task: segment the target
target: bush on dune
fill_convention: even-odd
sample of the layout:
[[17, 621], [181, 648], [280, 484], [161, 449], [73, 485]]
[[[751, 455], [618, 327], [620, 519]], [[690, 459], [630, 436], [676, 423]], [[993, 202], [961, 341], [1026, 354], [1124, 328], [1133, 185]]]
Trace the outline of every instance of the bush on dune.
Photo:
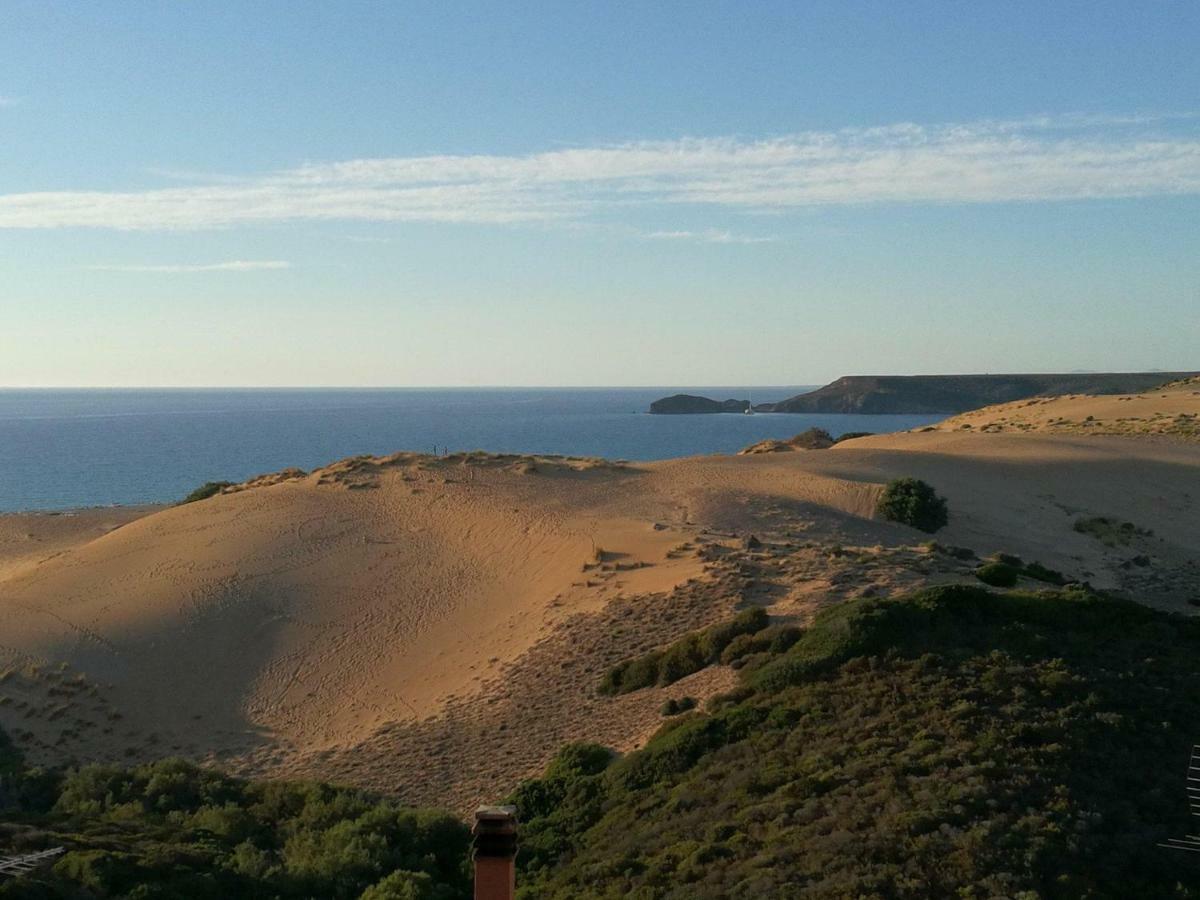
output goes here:
[[191, 503], [207, 499], [221, 493], [224, 489], [233, 485], [233, 482], [225, 481], [214, 481], [207, 482], [194, 490], [190, 493], [181, 501], [179, 505]]
[[923, 481], [913, 478], [901, 478], [888, 482], [877, 504], [877, 512], [884, 519], [913, 527], [928, 533], [935, 532], [949, 523], [946, 501], [936, 493], [932, 486]]
[[817, 427], [813, 427], [792, 437], [786, 443], [800, 449], [826, 449], [832, 446], [836, 441], [827, 430]]
[[996, 587], [1012, 587], [1016, 585], [1020, 574], [1020, 569], [1004, 562], [994, 561], [985, 564], [976, 569], [975, 574], [978, 579], [986, 584]]

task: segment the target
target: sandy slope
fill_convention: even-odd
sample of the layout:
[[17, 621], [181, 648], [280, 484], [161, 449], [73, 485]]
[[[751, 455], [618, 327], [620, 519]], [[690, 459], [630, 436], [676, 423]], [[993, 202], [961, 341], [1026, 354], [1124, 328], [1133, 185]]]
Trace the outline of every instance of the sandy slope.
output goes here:
[[158, 507], [115, 507], [87, 509], [67, 512], [36, 513], [19, 515], [0, 515], [0, 581], [10, 578], [23, 571], [94, 539], [155, 511]]
[[[632, 477], [623, 473], [548, 469], [535, 476], [477, 466], [418, 463], [345, 479], [340, 471], [320, 485], [320, 476], [249, 490], [147, 516], [34, 567], [21, 566], [0, 584], [0, 630], [7, 653], [21, 661], [64, 661], [96, 682], [114, 684], [113, 700], [136, 728], [187, 736], [196, 747], [233, 738], [248, 727], [314, 748], [351, 739], [381, 722], [429, 714], [448, 696], [467, 690], [491, 668], [525, 650], [562, 612], [601, 606], [619, 571], [621, 583], [639, 591], [667, 587], [699, 571], [692, 560], [666, 558], [679, 536], [597, 507], [602, 485]], [[580, 580], [596, 545], [614, 570]], [[571, 505], [560, 501], [568, 490], [581, 501]]]
[[[826, 450], [739, 457], [705, 457], [634, 466], [505, 457], [396, 458], [347, 460], [306, 476], [290, 475], [187, 506], [150, 512], [103, 511], [76, 517], [0, 516], [0, 664], [0, 721], [37, 760], [150, 758], [174, 751], [257, 774], [333, 777], [401, 793], [413, 800], [461, 805], [496, 797], [540, 767], [562, 741], [588, 737], [628, 749], [655, 727], [662, 698], [690, 692], [701, 698], [730, 684], [727, 671], [702, 672], [687, 684], [608, 700], [593, 695], [597, 677], [611, 663], [725, 616], [745, 602], [767, 603], [776, 614], [804, 618], [816, 605], [866, 590], [889, 592], [929, 578], [970, 578], [970, 569], [912, 548], [927, 536], [871, 518], [882, 483], [901, 474], [926, 478], [948, 497], [953, 520], [937, 539], [986, 553], [1003, 549], [1180, 611], [1200, 592], [1200, 444], [1168, 440], [1038, 434], [987, 434], [957, 429], [857, 439]], [[1132, 522], [1155, 533], [1112, 548], [1072, 528], [1078, 518], [1101, 515]], [[753, 531], [767, 546], [753, 550], [743, 538]], [[1152, 563], [1129, 568], [1135, 555]]]
[[1032, 399], [986, 407], [948, 419], [935, 426], [939, 431], [978, 430], [990, 432], [1044, 432], [1060, 434], [1083, 434], [1166, 435], [1183, 439], [1200, 440], [1200, 377], [1173, 383], [1157, 390], [1140, 394], [1098, 396], [1076, 395]]

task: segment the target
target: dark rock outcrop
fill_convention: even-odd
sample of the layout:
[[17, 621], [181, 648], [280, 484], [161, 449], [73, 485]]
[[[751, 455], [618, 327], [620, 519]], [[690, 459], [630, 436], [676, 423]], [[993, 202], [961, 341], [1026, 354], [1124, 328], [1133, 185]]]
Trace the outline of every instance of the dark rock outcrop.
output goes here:
[[698, 414], [721, 413], [741, 413], [749, 406], [748, 401], [731, 399], [723, 401], [718, 401], [694, 395], [678, 394], [652, 402], [649, 412], [656, 414]]

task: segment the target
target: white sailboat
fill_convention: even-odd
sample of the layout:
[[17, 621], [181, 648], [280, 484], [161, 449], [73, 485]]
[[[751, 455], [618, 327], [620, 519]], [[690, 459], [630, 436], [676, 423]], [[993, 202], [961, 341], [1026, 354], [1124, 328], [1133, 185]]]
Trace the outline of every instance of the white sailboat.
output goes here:
[[754, 413], [752, 401], [752, 392], [748, 392], [748, 403], [747, 407], [743, 411], [745, 415], [753, 415]]

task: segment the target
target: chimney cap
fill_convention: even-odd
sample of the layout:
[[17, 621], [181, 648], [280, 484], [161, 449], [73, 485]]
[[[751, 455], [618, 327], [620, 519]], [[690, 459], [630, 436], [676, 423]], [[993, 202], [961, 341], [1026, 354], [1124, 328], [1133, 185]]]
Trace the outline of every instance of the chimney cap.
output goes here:
[[478, 807], [475, 813], [476, 822], [516, 821], [516, 807], [509, 805], [487, 805]]
[[475, 816], [476, 820], [472, 830], [474, 855], [476, 859], [489, 858], [511, 859], [515, 857], [518, 849], [517, 838], [518, 827], [515, 806], [484, 806], [477, 809]]

